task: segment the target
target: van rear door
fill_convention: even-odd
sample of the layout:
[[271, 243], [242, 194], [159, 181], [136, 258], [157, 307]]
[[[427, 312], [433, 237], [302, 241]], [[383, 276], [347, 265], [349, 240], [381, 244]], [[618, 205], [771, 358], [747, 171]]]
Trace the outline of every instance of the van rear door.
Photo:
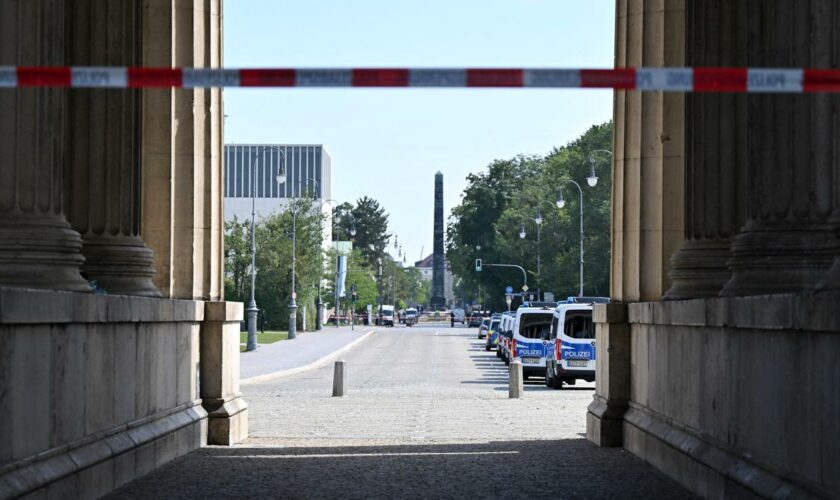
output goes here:
[[557, 332], [561, 342], [561, 365], [564, 369], [571, 370], [595, 371], [595, 328], [592, 318], [592, 308], [581, 309], [571, 308], [566, 310], [563, 320], [562, 331]]

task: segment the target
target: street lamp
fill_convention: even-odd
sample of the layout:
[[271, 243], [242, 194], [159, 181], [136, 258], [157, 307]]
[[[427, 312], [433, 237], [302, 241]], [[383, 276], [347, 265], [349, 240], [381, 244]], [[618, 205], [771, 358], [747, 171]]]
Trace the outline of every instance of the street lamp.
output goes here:
[[250, 181], [252, 204], [251, 235], [251, 279], [250, 300], [246, 309], [247, 319], [247, 328], [248, 332], [247, 339], [246, 351], [253, 351], [257, 349], [256, 334], [256, 327], [258, 310], [255, 298], [256, 256], [255, 223], [256, 179], [256, 162], [261, 159], [264, 152], [268, 150], [276, 150], [282, 155], [284, 167], [286, 160], [285, 153], [280, 147], [265, 146], [260, 148], [255, 156], [251, 161], [251, 176]]
[[[296, 204], [298, 199], [294, 194], [294, 189], [290, 201], [290, 209], [292, 216], [292, 250], [291, 295], [289, 305], [289, 321], [288, 340], [296, 339], [296, 325], [297, 315], [296, 292], [296, 221], [298, 210]], [[275, 177], [279, 185], [287, 181], [285, 173], [281, 172]], [[303, 183], [311, 182], [316, 185], [316, 189], [321, 189], [318, 181], [314, 179], [305, 179]]]
[[[579, 277], [580, 281], [579, 290], [579, 296], [583, 298], [584, 292], [584, 237], [583, 214], [583, 195], [581, 186], [573, 180], [569, 179], [565, 179], [564, 182], [574, 184], [579, 191], [580, 195], [580, 248], [579, 271]], [[565, 202], [562, 191], [560, 191], [558, 199], [556, 203], [559, 208], [564, 208]]]
[[541, 215], [541, 207], [538, 206], [538, 210], [537, 215], [534, 220], [537, 226], [537, 299], [541, 301], [541, 226], [543, 222], [543, 219]]
[[598, 178], [595, 173], [595, 163], [594, 153], [603, 153], [608, 154], [612, 157], [613, 153], [607, 150], [600, 149], [592, 152], [593, 154], [589, 156], [590, 168], [590, 173], [587, 178], [587, 182], [590, 187], [595, 187], [598, 182]]
[[525, 239], [526, 235], [525, 229], [524, 227], [524, 223], [525, 222], [521, 223], [521, 228], [519, 234], [520, 239]]

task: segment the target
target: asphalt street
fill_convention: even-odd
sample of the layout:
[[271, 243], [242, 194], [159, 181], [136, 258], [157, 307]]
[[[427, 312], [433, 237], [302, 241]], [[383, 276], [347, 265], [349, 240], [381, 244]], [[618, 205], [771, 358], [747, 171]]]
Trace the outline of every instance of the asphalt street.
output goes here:
[[232, 497], [299, 498], [444, 498], [467, 497], [521, 498], [688, 498], [691, 494], [645, 463], [622, 450], [597, 448], [584, 439], [586, 407], [592, 399], [595, 384], [578, 382], [577, 386], [556, 391], [545, 387], [542, 379], [527, 380], [523, 399], [507, 399], [507, 367], [476, 338], [476, 329], [436, 327], [383, 328], [343, 356], [347, 363], [347, 397], [331, 398], [333, 369], [331, 365], [289, 377], [242, 387], [250, 409], [250, 437], [246, 443], [232, 448], [210, 447], [190, 454], [114, 492], [114, 498]]

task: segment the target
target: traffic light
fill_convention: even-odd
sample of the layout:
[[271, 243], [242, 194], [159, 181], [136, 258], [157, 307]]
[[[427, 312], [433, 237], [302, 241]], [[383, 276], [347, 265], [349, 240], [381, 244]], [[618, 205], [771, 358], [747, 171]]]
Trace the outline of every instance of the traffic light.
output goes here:
[[356, 287], [355, 283], [351, 285], [351, 299], [353, 303], [355, 303], [357, 299]]
[[482, 271], [482, 259], [476, 259], [475, 262], [475, 268], [476, 272], [478, 272]]

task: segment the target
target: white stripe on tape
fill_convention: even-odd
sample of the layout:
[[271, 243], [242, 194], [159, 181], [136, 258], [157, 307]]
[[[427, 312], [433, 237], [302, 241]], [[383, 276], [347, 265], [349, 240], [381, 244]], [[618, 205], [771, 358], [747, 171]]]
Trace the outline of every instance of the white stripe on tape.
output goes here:
[[352, 85], [352, 70], [346, 69], [301, 69], [296, 71], [296, 86], [303, 87], [311, 86], [318, 87], [344, 87]]
[[780, 92], [797, 93], [803, 91], [804, 70], [799, 69], [749, 69], [747, 82], [748, 86], [748, 92]]
[[182, 88], [189, 88], [224, 87], [236, 87], [240, 86], [240, 75], [239, 70], [229, 70], [204, 68], [198, 69], [193, 68], [191, 69], [184, 69], [182, 73]]
[[693, 90], [693, 70], [690, 68], [649, 68], [645, 69], [639, 68], [636, 73], [636, 82], [637, 90], [670, 91], [689, 91]]
[[16, 67], [0, 66], [0, 87], [17, 87], [17, 71]]
[[92, 67], [73, 67], [71, 70], [71, 87], [94, 88], [124, 88], [128, 86], [128, 70], [124, 68]]
[[462, 87], [466, 86], [466, 71], [461, 69], [412, 69], [409, 73], [409, 86], [416, 87]]
[[523, 83], [524, 87], [572, 88], [581, 86], [581, 76], [579, 70], [562, 70], [540, 69], [524, 69]]

